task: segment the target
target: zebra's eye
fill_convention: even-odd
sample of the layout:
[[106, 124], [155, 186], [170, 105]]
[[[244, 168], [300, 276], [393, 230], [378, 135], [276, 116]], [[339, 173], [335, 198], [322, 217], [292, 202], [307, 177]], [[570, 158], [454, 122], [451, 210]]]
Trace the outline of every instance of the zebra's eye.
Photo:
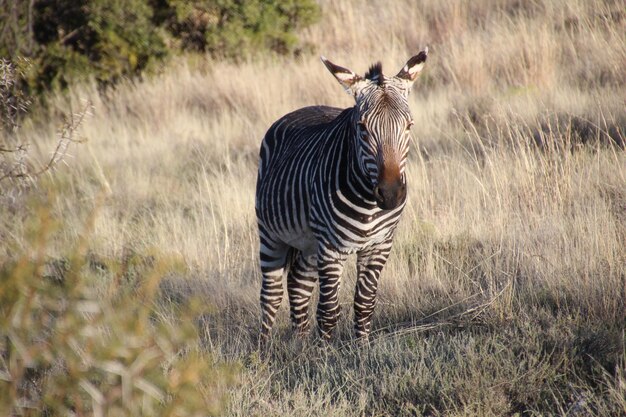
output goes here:
[[415, 121], [411, 120], [407, 123], [406, 131], [409, 131], [414, 124], [414, 122]]

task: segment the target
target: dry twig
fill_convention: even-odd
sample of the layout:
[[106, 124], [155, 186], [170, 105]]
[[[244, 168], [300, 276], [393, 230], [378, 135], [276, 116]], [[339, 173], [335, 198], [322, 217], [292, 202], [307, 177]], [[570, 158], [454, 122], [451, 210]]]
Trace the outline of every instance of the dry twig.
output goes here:
[[46, 163], [37, 168], [27, 164], [27, 160], [30, 144], [20, 139], [18, 135], [20, 118], [26, 113], [31, 103], [29, 99], [25, 97], [20, 87], [20, 71], [12, 62], [0, 58], [0, 125], [2, 136], [0, 143], [0, 196], [6, 196], [34, 184], [40, 175], [51, 170], [66, 157], [68, 148], [71, 143], [82, 143], [83, 139], [76, 138], [76, 132], [90, 111], [93, 104], [89, 102], [77, 113], [70, 112], [58, 133], [58, 141], [50, 157]]

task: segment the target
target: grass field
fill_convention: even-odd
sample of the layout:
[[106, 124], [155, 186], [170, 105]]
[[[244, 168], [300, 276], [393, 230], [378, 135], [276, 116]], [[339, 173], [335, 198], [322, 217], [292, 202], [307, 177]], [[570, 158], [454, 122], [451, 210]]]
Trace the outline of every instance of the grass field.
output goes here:
[[[167, 65], [160, 74], [101, 93], [93, 86], [76, 86], [68, 96], [50, 97], [50, 112], [27, 119], [20, 133], [36, 145], [33, 158], [43, 160], [54, 143], [60, 114], [92, 104], [79, 133], [88, 142], [71, 147], [67, 161], [35, 189], [8, 201], [0, 212], [0, 258], [6, 266], [20, 259], [43, 259], [35, 275], [81, 250], [76, 284], [129, 318], [142, 297], [134, 296], [121, 304], [113, 300], [120, 289], [144, 288], [146, 282], [156, 286], [148, 302], [151, 324], [171, 328], [191, 323], [199, 332], [171, 355], [199, 354], [200, 360], [230, 366], [227, 373], [213, 369], [195, 386], [210, 413], [241, 416], [544, 415], [585, 416], [626, 415], [626, 12], [620, 1], [472, 1], [322, 1], [323, 20], [300, 36], [316, 52], [287, 59], [264, 57], [237, 64], [182, 57]], [[281, 115], [305, 105], [322, 104], [345, 107], [353, 104], [318, 59], [319, 54], [361, 73], [377, 59], [391, 75], [426, 44], [430, 48], [429, 61], [409, 100], [415, 120], [408, 176], [409, 198], [390, 259], [382, 275], [371, 343], [365, 346], [353, 342], [351, 305], [355, 281], [353, 261], [345, 270], [341, 293], [342, 319], [332, 343], [320, 347], [315, 338], [299, 341], [290, 330], [286, 300], [280, 310], [267, 358], [257, 352], [260, 278], [254, 200], [258, 148], [266, 128]], [[57, 223], [44, 244], [35, 244], [43, 226], [42, 211]], [[181, 313], [192, 299], [201, 300], [202, 314], [191, 320]], [[49, 371], [36, 379], [40, 386], [59, 374]], [[114, 335], [116, 321], [104, 323]]]

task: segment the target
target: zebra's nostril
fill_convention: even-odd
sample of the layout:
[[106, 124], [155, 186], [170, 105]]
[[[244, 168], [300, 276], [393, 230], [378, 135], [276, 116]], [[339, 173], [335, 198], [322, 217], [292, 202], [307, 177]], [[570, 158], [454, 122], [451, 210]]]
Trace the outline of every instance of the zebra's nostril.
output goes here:
[[384, 198], [380, 192], [380, 190], [378, 186], [375, 186], [373, 192], [374, 192], [374, 196], [377, 202], [381, 203], [384, 202]]

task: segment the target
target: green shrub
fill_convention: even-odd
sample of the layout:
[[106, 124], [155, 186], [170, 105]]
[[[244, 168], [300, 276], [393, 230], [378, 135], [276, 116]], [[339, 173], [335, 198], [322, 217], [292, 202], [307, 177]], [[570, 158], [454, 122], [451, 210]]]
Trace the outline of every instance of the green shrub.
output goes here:
[[32, 34], [32, 30], [34, 2], [21, 0], [0, 0], [0, 57], [14, 62], [18, 56], [30, 56], [35, 46]]
[[33, 2], [7, 0], [7, 8], [0, 11], [0, 55], [15, 64], [20, 57], [28, 57], [33, 66], [25, 76], [30, 91], [39, 94], [49, 89], [65, 88], [70, 83], [92, 77], [102, 84], [115, 83], [120, 77], [138, 75], [172, 52], [187, 51], [207, 53], [216, 58], [240, 59], [258, 52], [271, 51], [282, 54], [297, 52], [298, 47], [297, 30], [315, 22], [319, 16], [319, 6], [312, 0], [191, 0], [85, 0], [78, 2], [71, 0], [40, 0]]
[[190, 2], [183, 0], [154, 0], [155, 9], [159, 10], [157, 15], [180, 42], [183, 49], [210, 53], [213, 57], [238, 59], [258, 51], [270, 50], [282, 54], [293, 53], [298, 41], [295, 31], [316, 21], [319, 16], [319, 8], [313, 0], [251, 0], [247, 1], [229, 0], [198, 0]]
[[138, 74], [156, 60], [163, 58], [167, 52], [161, 35], [152, 22], [152, 10], [145, 0], [91, 0], [80, 2], [69, 0], [41, 0], [36, 3], [34, 23], [34, 38], [40, 49], [37, 55], [37, 71], [32, 81], [39, 90], [51, 87], [64, 87], [73, 80], [94, 76], [98, 81], [106, 83], [114, 82], [122, 76]]
[[15, 64], [23, 57], [29, 58], [32, 65], [31, 70], [24, 77], [31, 91], [39, 93], [51, 88], [65, 88], [69, 83], [92, 77], [102, 83], [114, 82], [122, 76], [135, 75], [147, 68], [151, 63], [164, 57], [167, 51], [160, 32], [152, 20], [152, 10], [145, 0], [86, 0], [78, 2], [71, 0], [40, 0], [32, 2], [8, 0], [6, 10], [0, 10], [0, 55]]

